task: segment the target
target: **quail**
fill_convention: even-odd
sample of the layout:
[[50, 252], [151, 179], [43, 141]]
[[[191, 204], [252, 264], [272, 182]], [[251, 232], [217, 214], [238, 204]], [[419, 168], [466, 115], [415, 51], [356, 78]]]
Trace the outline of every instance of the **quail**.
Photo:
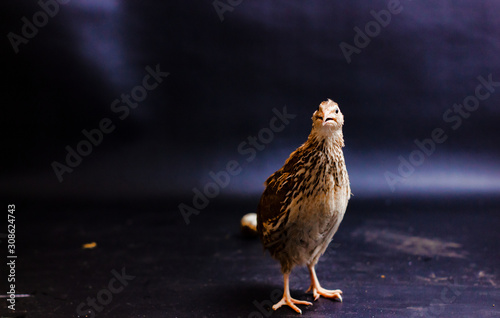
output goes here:
[[295, 305], [312, 305], [312, 303], [292, 298], [289, 289], [289, 276], [294, 266], [307, 266], [310, 274], [311, 284], [307, 292], [311, 291], [315, 301], [321, 296], [342, 302], [342, 290], [327, 290], [320, 285], [315, 270], [315, 266], [336, 233], [345, 213], [351, 193], [350, 185], [342, 148], [344, 144], [342, 128], [344, 123], [344, 118], [337, 103], [329, 99], [320, 104], [312, 117], [312, 129], [307, 141], [292, 153], [281, 168], [271, 175], [265, 182], [266, 187], [259, 202], [257, 213], [257, 231], [265, 249], [269, 250], [272, 257], [280, 262], [284, 281], [284, 291], [283, 298], [273, 306], [274, 311], [286, 304], [298, 313], [302, 311]]

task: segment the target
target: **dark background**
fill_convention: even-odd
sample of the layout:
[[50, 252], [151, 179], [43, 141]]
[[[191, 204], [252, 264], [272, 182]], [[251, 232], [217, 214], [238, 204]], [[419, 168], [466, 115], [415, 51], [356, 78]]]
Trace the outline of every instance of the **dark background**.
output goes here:
[[[89, 207], [96, 219], [118, 220], [126, 206], [128, 215], [138, 215], [153, 210], [181, 229], [185, 225], [178, 208], [180, 202], [192, 206], [193, 189], [203, 189], [210, 181], [209, 172], [223, 171], [229, 161], [236, 160], [243, 169], [210, 202], [210, 208], [232, 201], [235, 217], [254, 210], [266, 178], [281, 166], [290, 153], [306, 140], [310, 130], [311, 116], [321, 101], [330, 98], [338, 102], [345, 117], [344, 136], [346, 145], [344, 152], [354, 195], [352, 203], [378, 200], [388, 206], [395, 200], [413, 200], [471, 198], [468, 202], [474, 208], [479, 198], [495, 198], [500, 190], [500, 174], [498, 137], [500, 86], [454, 130], [442, 117], [445, 112], [475, 93], [479, 75], [500, 82], [500, 3], [496, 1], [400, 1], [401, 10], [348, 64], [339, 45], [342, 41], [354, 46], [355, 28], [363, 29], [373, 18], [369, 11], [387, 10], [387, 1], [243, 1], [224, 13], [222, 22], [212, 1], [163, 1], [74, 0], [59, 6], [59, 10], [16, 54], [7, 36], [11, 32], [22, 35], [23, 17], [31, 21], [34, 14], [41, 9], [36, 1], [2, 1], [2, 111], [1, 117], [2, 172], [0, 176], [0, 193], [6, 203], [15, 203], [26, 218], [26, 224], [40, 220], [57, 220], [68, 234], [75, 223], [75, 210]], [[85, 137], [81, 131], [98, 128], [102, 118], [110, 118], [116, 128], [59, 182], [51, 164], [55, 161], [65, 164], [68, 145], [74, 149]], [[147, 67], [156, 67], [171, 74], [122, 120], [110, 109], [113, 101], [142, 83]], [[388, 172], [397, 175], [401, 156], [407, 160], [418, 149], [414, 141], [428, 139], [435, 128], [442, 128], [448, 138], [391, 189], [384, 175]], [[284, 109], [297, 116], [248, 162], [237, 146], [268, 126], [274, 115], [273, 109]], [[217, 227], [216, 218], [205, 216], [206, 221]], [[31, 240], [30, 234], [22, 233], [26, 240]], [[107, 281], [109, 270], [102, 275]]]
[[[16, 55], [6, 36], [10, 31], [20, 35], [23, 15], [30, 19], [40, 8], [35, 1], [21, 3], [11, 1], [3, 3], [3, 86], [2, 142], [4, 163], [0, 186], [3, 195], [29, 197], [130, 198], [151, 196], [176, 198], [208, 182], [208, 171], [220, 171], [229, 160], [246, 161], [237, 150], [239, 144], [269, 125], [273, 107], [298, 116], [266, 146], [222, 192], [226, 194], [259, 195], [263, 180], [280, 166], [291, 151], [305, 141], [310, 129], [310, 117], [321, 101], [330, 98], [339, 103], [345, 116], [345, 154], [355, 196], [370, 196], [465, 191], [496, 192], [500, 189], [497, 140], [500, 93], [495, 90], [454, 132], [442, 117], [444, 112], [474, 93], [480, 75], [500, 81], [499, 45], [500, 21], [496, 16], [500, 6], [496, 1], [401, 1], [401, 13], [392, 16], [389, 24], [347, 63], [338, 44], [342, 42], [354, 45], [354, 27], [364, 28], [373, 18], [369, 11], [387, 9], [386, 1], [352, 1], [342, 4], [325, 1], [245, 1], [225, 13], [222, 23], [211, 1], [134, 2], [130, 1], [73, 1], [60, 7], [60, 11], [26, 44], [20, 44]], [[84, 137], [80, 131], [97, 128], [100, 120], [106, 117], [112, 119], [116, 128], [60, 183], [50, 165], [54, 160], [64, 164], [67, 146], [75, 147]], [[416, 147], [413, 140], [429, 138], [434, 128], [445, 129], [448, 139], [392, 192], [385, 179], [384, 172], [397, 173], [400, 155], [407, 158]], [[157, 66], [170, 74], [124, 121], [109, 109], [112, 101], [142, 82], [146, 66]]]

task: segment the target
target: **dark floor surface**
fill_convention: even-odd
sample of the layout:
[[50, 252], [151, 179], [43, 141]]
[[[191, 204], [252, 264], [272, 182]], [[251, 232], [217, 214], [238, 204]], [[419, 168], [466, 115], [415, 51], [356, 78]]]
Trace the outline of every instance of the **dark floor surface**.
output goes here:
[[[290, 308], [284, 307], [272, 313], [269, 306], [282, 291], [282, 279], [278, 263], [265, 254], [258, 239], [246, 239], [239, 234], [239, 222], [242, 214], [253, 211], [258, 199], [240, 200], [218, 198], [186, 225], [176, 208], [177, 204], [144, 202], [127, 204], [71, 203], [49, 205], [17, 202], [17, 228], [16, 293], [28, 295], [16, 299], [16, 312], [8, 311], [5, 297], [0, 300], [1, 317], [76, 317], [82, 312], [91, 308], [92, 298], [97, 299], [94, 312], [87, 312], [90, 317], [299, 317]], [[324, 287], [343, 289], [344, 303], [321, 298], [309, 307], [301, 306], [304, 317], [500, 317], [500, 204], [500, 200], [489, 198], [458, 198], [407, 200], [362, 200], [354, 197], [336, 236], [317, 266], [318, 277]], [[304, 293], [310, 283], [307, 270], [296, 267], [291, 276], [291, 294], [296, 298], [312, 301], [312, 295]], [[2, 265], [1, 294], [5, 295], [7, 266]], [[97, 247], [83, 250], [82, 244], [96, 241]], [[6, 249], [5, 240], [0, 247]]]

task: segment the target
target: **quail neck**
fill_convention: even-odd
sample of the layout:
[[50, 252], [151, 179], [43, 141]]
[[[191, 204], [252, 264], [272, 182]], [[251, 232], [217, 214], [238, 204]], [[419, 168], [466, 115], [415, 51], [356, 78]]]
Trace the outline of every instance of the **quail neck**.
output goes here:
[[283, 305], [289, 306], [297, 312], [302, 312], [296, 305], [310, 305], [311, 303], [294, 299], [289, 294], [289, 275], [293, 267], [307, 265], [311, 278], [311, 284], [309, 289], [313, 294], [315, 300], [321, 296], [341, 301], [342, 290], [328, 290], [321, 287], [315, 272], [315, 266], [325, 251], [342, 221], [351, 194], [348, 175], [342, 150], [344, 143], [342, 129], [344, 118], [337, 103], [328, 100], [322, 103], [313, 114], [311, 132], [306, 142], [290, 154], [284, 165], [267, 179], [265, 183], [266, 187], [259, 203], [257, 214], [257, 230], [265, 249], [269, 250], [271, 256], [280, 262], [284, 280], [284, 292], [282, 300], [273, 306], [275, 310]]

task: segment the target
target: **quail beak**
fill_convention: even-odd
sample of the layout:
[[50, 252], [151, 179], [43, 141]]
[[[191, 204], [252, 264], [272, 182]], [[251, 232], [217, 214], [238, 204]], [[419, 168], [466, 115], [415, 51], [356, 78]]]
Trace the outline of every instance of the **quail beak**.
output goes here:
[[323, 124], [326, 124], [330, 121], [334, 121], [332, 122], [338, 123], [336, 119], [333, 117], [326, 117], [323, 122]]

